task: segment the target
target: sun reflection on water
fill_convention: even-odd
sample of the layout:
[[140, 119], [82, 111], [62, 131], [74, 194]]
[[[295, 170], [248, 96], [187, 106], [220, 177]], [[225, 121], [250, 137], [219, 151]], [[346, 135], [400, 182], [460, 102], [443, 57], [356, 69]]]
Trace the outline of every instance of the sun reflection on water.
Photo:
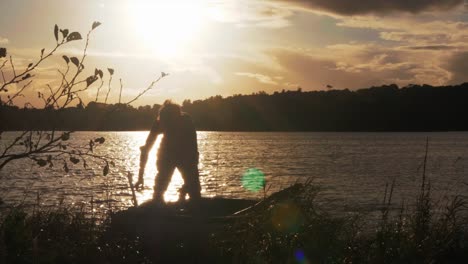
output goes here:
[[[144, 177], [145, 186], [143, 190], [135, 193], [139, 204], [143, 203], [152, 199], [155, 179], [157, 173], [156, 164], [156, 154], [159, 148], [163, 136], [159, 136], [148, 156]], [[127, 162], [128, 169], [133, 173], [133, 182], [137, 181], [139, 167], [140, 153], [139, 147], [145, 144], [148, 132], [140, 132], [129, 145], [129, 153], [128, 157], [132, 159]], [[178, 190], [183, 184], [183, 180], [179, 171], [176, 168], [164, 197], [165, 202], [174, 202], [179, 199]], [[131, 197], [128, 198], [128, 203], [131, 203]]]

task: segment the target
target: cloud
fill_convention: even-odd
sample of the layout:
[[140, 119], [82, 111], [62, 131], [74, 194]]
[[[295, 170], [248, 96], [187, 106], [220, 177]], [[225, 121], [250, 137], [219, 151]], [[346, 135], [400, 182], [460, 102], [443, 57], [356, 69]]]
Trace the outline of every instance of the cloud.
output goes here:
[[414, 50], [452, 50], [457, 48], [457, 47], [449, 45], [426, 45], [424, 46], [411, 46], [407, 47], [407, 49]]
[[380, 14], [384, 14], [400, 12], [418, 13], [424, 11], [445, 11], [463, 5], [464, 1], [462, 0], [390, 0], [366, 0], [354, 1], [332, 0], [271, 0], [273, 1], [286, 3], [290, 5], [295, 5], [307, 9], [328, 12], [343, 15]]
[[233, 23], [239, 26], [244, 27], [282, 28], [290, 25], [289, 17], [293, 15], [293, 13], [289, 8], [284, 8], [276, 3], [265, 1], [239, 0], [225, 0], [217, 2], [211, 4], [211, 18], [217, 21], [227, 23]]
[[459, 84], [464, 82], [468, 82], [468, 77], [466, 73], [468, 72], [468, 51], [463, 51], [465, 52], [457, 52], [455, 53], [449, 58], [447, 68], [451, 73], [452, 75], [450, 83], [455, 84]]
[[413, 43], [417, 42], [422, 43], [420, 42], [427, 43], [434, 43], [445, 42], [449, 41], [450, 37], [449, 35], [441, 33], [439, 34], [434, 33], [432, 34], [409, 33], [407, 32], [381, 32], [380, 35], [381, 39], [386, 40], [400, 42], [413, 42]]
[[245, 76], [247, 77], [256, 79], [258, 82], [266, 84], [276, 85], [279, 84], [275, 81], [274, 81], [272, 77], [265, 75], [257, 73], [241, 72], [237, 72], [236, 75], [241, 76]]
[[0, 45], [8, 44], [9, 42], [10, 41], [6, 38], [4, 38], [0, 36]]
[[395, 16], [391, 15], [378, 17], [379, 16], [368, 15], [370, 16], [341, 17], [336, 26], [351, 28], [362, 29], [370, 29], [378, 32], [380, 40], [399, 45], [397, 42], [404, 43], [410, 46], [425, 46], [429, 47], [456, 46], [468, 46], [463, 44], [468, 42], [468, 22], [460, 21], [455, 21], [447, 19], [443, 20], [433, 15], [423, 16], [411, 16], [401, 15]]
[[433, 51], [421, 52], [388, 48], [372, 44], [344, 44], [329, 46], [318, 55], [314, 52], [305, 52], [300, 50], [286, 49], [275, 49], [268, 52], [281, 65], [283, 70], [282, 74], [289, 82], [298, 84], [308, 90], [323, 89], [328, 83], [338, 88], [347, 88], [354, 89], [391, 83], [395, 83], [399, 85], [406, 85], [410, 83], [427, 83], [435, 85], [446, 84], [450, 79], [450, 73], [438, 64], [444, 58]]

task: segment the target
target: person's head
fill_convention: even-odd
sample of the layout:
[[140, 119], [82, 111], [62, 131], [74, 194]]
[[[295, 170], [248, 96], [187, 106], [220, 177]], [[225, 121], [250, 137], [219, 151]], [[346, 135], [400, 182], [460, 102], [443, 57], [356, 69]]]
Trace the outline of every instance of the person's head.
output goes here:
[[174, 103], [170, 100], [166, 100], [160, 108], [158, 118], [163, 125], [170, 125], [182, 115], [181, 106], [175, 103]]

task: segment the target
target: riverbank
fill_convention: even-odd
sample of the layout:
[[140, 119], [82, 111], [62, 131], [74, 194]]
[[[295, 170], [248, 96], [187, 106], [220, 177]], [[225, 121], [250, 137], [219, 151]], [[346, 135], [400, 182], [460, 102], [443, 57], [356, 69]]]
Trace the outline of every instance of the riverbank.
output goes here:
[[[45, 211], [39, 208], [28, 214], [20, 207], [11, 208], [2, 221], [0, 231], [0, 262], [5, 263], [193, 263], [201, 262], [220, 263], [463, 263], [468, 257], [468, 224], [463, 213], [466, 208], [466, 201], [455, 197], [448, 205], [437, 205], [431, 200], [430, 186], [425, 185], [415, 199], [415, 207], [401, 206], [400, 210], [392, 210], [392, 186], [386, 190], [380, 218], [375, 224], [376, 228], [369, 230], [359, 215], [336, 217], [315, 206], [314, 200], [319, 193], [313, 184], [297, 184], [270, 196], [246, 210], [230, 216], [216, 217], [192, 213], [188, 207], [179, 207], [185, 214], [179, 215], [150, 206], [109, 214], [100, 220], [86, 215], [86, 208], [67, 208], [63, 207]], [[135, 214], [135, 210], [145, 213], [152, 209], [159, 218], [153, 219], [141, 214]], [[141, 227], [144, 221], [152, 227], [151, 232]]]

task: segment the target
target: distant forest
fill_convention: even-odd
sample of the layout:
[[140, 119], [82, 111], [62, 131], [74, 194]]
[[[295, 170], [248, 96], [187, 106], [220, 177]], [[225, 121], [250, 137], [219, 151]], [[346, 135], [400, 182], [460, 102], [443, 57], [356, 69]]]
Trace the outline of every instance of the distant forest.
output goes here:
[[[426, 85], [411, 85], [400, 88], [395, 84], [352, 91], [346, 90], [312, 91], [306, 92], [301, 90], [276, 92], [272, 94], [261, 92], [249, 95], [236, 95], [225, 98], [216, 96], [201, 100], [183, 102], [183, 110], [191, 115], [198, 130], [219, 131], [468, 131], [468, 82], [460, 85], [437, 87]], [[108, 105], [91, 101], [86, 107], [82, 105], [61, 110], [21, 108], [14, 106], [0, 106], [0, 131], [33, 129], [126, 131], [133, 130], [148, 130], [156, 116], [160, 105], [134, 107], [121, 104]]]

